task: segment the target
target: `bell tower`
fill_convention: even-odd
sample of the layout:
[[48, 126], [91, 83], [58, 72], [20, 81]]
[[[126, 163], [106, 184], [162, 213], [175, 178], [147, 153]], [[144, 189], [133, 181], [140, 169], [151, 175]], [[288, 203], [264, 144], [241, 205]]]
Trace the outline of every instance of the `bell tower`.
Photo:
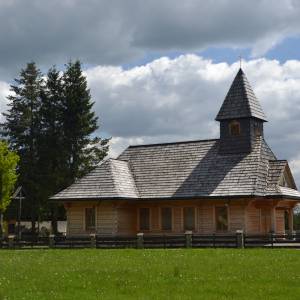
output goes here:
[[216, 117], [216, 120], [220, 122], [220, 144], [219, 153], [224, 155], [229, 154], [248, 153], [252, 151], [257, 136], [263, 136], [264, 134], [263, 128], [264, 122], [268, 122], [259, 102], [256, 97], [242, 69], [240, 68], [234, 80]]

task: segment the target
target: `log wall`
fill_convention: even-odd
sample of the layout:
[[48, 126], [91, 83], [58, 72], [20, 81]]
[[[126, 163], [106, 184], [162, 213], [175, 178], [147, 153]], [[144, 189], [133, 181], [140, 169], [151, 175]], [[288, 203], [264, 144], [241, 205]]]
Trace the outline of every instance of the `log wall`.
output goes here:
[[[204, 234], [211, 234], [216, 232], [215, 209], [218, 206], [226, 206], [228, 210], [228, 232], [232, 233], [238, 230], [243, 230], [248, 234], [266, 234], [275, 226], [275, 232], [281, 234], [285, 232], [284, 219], [284, 211], [291, 208], [290, 203], [282, 201], [280, 203], [271, 201], [259, 202], [252, 200], [241, 199], [232, 201], [216, 200], [202, 201], [204, 200], [184, 201], [168, 201], [167, 206], [172, 208], [172, 230], [164, 233], [182, 233], [184, 232], [184, 207], [192, 206], [195, 210], [195, 233]], [[138, 214], [139, 208], [146, 207], [150, 208], [150, 230], [144, 233], [162, 234], [161, 223], [161, 208], [166, 206], [166, 201], [141, 202], [111, 201], [103, 201], [99, 202], [83, 202], [70, 204], [67, 208], [67, 231], [68, 235], [88, 234], [85, 229], [85, 207], [95, 206], [96, 210], [96, 234], [110, 234], [133, 235], [140, 231], [139, 228]], [[273, 222], [272, 216], [277, 219]], [[270, 213], [275, 209], [275, 214]]]

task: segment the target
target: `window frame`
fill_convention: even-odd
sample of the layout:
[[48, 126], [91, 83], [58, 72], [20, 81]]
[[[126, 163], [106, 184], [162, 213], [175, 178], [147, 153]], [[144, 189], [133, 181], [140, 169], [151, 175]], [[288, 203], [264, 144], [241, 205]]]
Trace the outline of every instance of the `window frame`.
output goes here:
[[[182, 214], [183, 218], [182, 216], [183, 222], [183, 230], [186, 231], [196, 231], [197, 225], [197, 208], [194, 206], [184, 206], [182, 209]], [[185, 226], [185, 210], [187, 209], [193, 209], [193, 222], [194, 224], [193, 229], [187, 229]]]
[[[89, 207], [85, 207], [84, 212], [84, 221], [85, 219], [84, 225], [85, 231], [90, 232], [95, 232], [97, 227], [97, 213], [96, 208], [95, 206], [91, 206]], [[87, 211], [89, 210], [94, 210], [94, 226], [92, 226], [88, 225]]]
[[[228, 205], [224, 204], [225, 205], [216, 205], [214, 210], [215, 226], [215, 230], [216, 232], [225, 233], [230, 231], [229, 224], [229, 209]], [[218, 229], [218, 215], [217, 213], [219, 208], [224, 208], [226, 209], [227, 223], [227, 228], [225, 229]]]
[[[174, 222], [174, 214], [173, 207], [169, 206], [162, 206], [164, 207], [160, 207], [160, 216], [159, 214], [160, 220], [160, 230], [163, 231], [172, 232], [174, 227], [173, 220]], [[171, 215], [171, 220], [170, 225], [171, 223], [171, 228], [169, 229], [164, 229], [163, 226], [163, 210], [166, 209], [170, 209], [171, 212], [170, 217]]]
[[[234, 120], [229, 122], [229, 132], [230, 136], [240, 136], [241, 134], [241, 126], [239, 121]], [[238, 129], [237, 130], [237, 131], [234, 130]]]
[[[139, 207], [138, 210], [138, 230], [141, 232], [147, 232], [151, 230], [151, 208], [149, 207]], [[148, 229], [142, 229], [141, 226], [141, 210], [144, 210], [142, 209], [147, 209], [149, 213], [148, 216], [149, 216], [149, 220], [148, 225], [149, 223]]]

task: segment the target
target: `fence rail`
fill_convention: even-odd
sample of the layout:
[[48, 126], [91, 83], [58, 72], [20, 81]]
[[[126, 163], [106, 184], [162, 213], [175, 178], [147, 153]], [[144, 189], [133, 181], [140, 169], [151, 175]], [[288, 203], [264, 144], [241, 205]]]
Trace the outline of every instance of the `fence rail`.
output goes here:
[[0, 248], [5, 249], [47, 248], [185, 248], [205, 248], [209, 247], [214, 248], [220, 247], [227, 248], [251, 248], [256, 247], [279, 248], [300, 248], [300, 234], [289, 234], [245, 235], [240, 230], [235, 234], [213, 234], [209, 235], [188, 233], [175, 235], [168, 234], [159, 235], [139, 234], [130, 236], [116, 235], [98, 235], [94, 234], [81, 236], [58, 236], [50, 235], [49, 237], [29, 236], [23, 236], [21, 240], [15, 236], [11, 236], [0, 239]]

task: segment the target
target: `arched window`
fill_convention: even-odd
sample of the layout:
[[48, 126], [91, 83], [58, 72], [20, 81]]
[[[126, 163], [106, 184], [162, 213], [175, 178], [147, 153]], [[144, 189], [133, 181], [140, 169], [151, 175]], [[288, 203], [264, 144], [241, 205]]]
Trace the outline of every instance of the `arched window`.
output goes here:
[[237, 121], [231, 121], [229, 124], [229, 132], [231, 136], [236, 136], [240, 135], [240, 123]]

